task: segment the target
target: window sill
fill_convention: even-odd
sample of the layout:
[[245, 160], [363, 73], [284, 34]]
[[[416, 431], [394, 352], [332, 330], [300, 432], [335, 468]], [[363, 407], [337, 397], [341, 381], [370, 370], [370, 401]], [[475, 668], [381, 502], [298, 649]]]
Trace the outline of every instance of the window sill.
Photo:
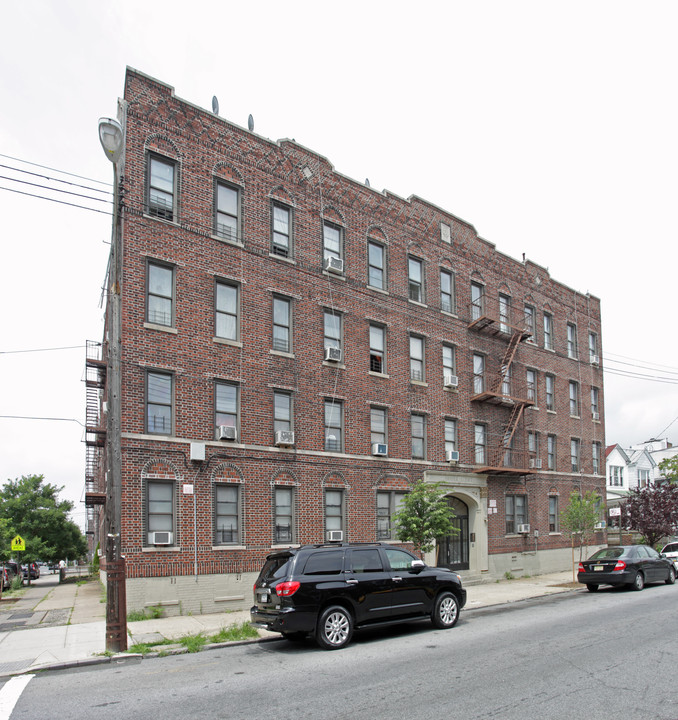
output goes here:
[[458, 314], [455, 312], [443, 310], [441, 308], [441, 313], [446, 316], [454, 318], [458, 318]]
[[410, 384], [413, 385], [423, 387], [428, 387], [428, 382], [415, 380], [410, 379]]
[[270, 258], [284, 262], [288, 264], [295, 265], [297, 264], [293, 257], [287, 257], [273, 252], [269, 252], [269, 258]]
[[292, 548], [298, 548], [302, 546], [298, 543], [289, 543], [285, 544], [271, 544], [270, 548], [273, 550]]
[[275, 356], [290, 358], [294, 359], [295, 358], [295, 354], [294, 353], [279, 351], [271, 349], [268, 353]]
[[224, 338], [217, 337], [213, 337], [213, 342], [223, 345], [240, 348], [244, 347], [242, 343], [238, 341], [229, 340]]
[[146, 322], [145, 321], [143, 326], [145, 329], [168, 333], [169, 334], [178, 334], [178, 330], [173, 327]]
[[345, 282], [347, 278], [346, 278], [345, 274], [342, 274], [330, 272], [326, 270], [322, 270], [322, 274], [328, 277], [331, 277]]
[[224, 237], [217, 235], [211, 234], [211, 238], [226, 245], [242, 248], [244, 247], [243, 241], [234, 240], [230, 240]]
[[246, 546], [242, 545], [214, 545], [211, 547], [212, 551], [219, 551], [240, 550], [247, 550]]
[[375, 287], [377, 286], [372, 286], [368, 284], [367, 287], [371, 290], [379, 293], [385, 295], [389, 295], [388, 291], [381, 288]]
[[458, 386], [456, 387], [443, 387], [444, 392], [452, 393], [457, 394], [459, 393], [459, 389]]
[[181, 552], [182, 548], [179, 546], [149, 546], [145, 547], [142, 547], [142, 553], [148, 553], [171, 552]]
[[169, 225], [175, 227], [180, 227], [178, 220], [168, 220], [164, 218], [144, 212], [143, 215], [144, 218], [149, 219], [160, 222], [164, 224]]
[[411, 304], [424, 308], [428, 308], [428, 306], [426, 303], [408, 298], [408, 302]]
[[323, 361], [322, 365], [326, 367], [330, 367], [345, 370], [346, 368], [345, 364], [328, 361]]
[[370, 376], [382, 378], [386, 379], [390, 379], [390, 375], [384, 373], [380, 373], [375, 371], [367, 371]]

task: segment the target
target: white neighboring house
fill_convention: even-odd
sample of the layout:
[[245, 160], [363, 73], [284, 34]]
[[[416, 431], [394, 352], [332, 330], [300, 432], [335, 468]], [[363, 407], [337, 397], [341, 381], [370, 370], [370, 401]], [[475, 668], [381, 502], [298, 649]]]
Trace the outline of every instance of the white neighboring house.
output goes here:
[[649, 452], [656, 464], [653, 481], [663, 480], [663, 477], [659, 469], [659, 464], [662, 460], [670, 458], [678, 454], [678, 447], [674, 447], [672, 443], [668, 441], [665, 437], [664, 439], [652, 439], [633, 446], [634, 450], [646, 449]]
[[656, 479], [657, 463], [650, 452], [645, 447], [624, 449], [618, 444], [606, 447], [606, 496], [610, 526], [615, 526], [616, 516], [610, 516], [610, 508], [618, 507], [628, 494], [631, 489], [645, 487]]

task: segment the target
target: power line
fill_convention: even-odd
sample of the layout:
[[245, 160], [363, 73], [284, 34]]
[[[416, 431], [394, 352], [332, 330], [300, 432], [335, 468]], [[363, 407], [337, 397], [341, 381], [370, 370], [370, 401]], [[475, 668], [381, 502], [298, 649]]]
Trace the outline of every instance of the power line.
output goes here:
[[78, 424], [84, 428], [85, 426], [83, 423], [75, 419], [69, 418], [46, 417], [30, 416], [2, 415], [0, 415], [0, 419], [21, 419], [39, 421], [51, 421], [70, 422], [74, 422]]
[[9, 165], [0, 164], [0, 168], [6, 169], [21, 173], [46, 180], [52, 181], [71, 186], [89, 190], [93, 192], [105, 194], [113, 196], [113, 191], [95, 188], [90, 186], [72, 182], [65, 180], [40, 173], [36, 173]]
[[28, 193], [5, 187], [0, 186], [0, 190], [4, 190], [27, 196], [50, 201], [69, 206], [87, 210], [105, 215], [112, 216], [113, 212], [108, 212], [85, 206], [58, 200], [39, 195]]
[[21, 180], [4, 175], [0, 175], [0, 179], [18, 183], [32, 187], [35, 187], [52, 192], [62, 193], [90, 200], [97, 202], [112, 203], [112, 201], [107, 199], [94, 197], [59, 188], [55, 188], [37, 183], [33, 183], [26, 180]]
[[0, 157], [2, 157], [29, 165], [37, 167], [80, 179], [108, 186], [112, 183], [94, 179], [60, 170], [28, 161], [10, 156], [0, 153]]
[[0, 355], [5, 354], [17, 354], [24, 353], [41, 352], [56, 351], [76, 349], [81, 349], [87, 346], [84, 345], [79, 345], [75, 346], [70, 346], [47, 348], [26, 349], [22, 350], [18, 350], [4, 351], [0, 350]]

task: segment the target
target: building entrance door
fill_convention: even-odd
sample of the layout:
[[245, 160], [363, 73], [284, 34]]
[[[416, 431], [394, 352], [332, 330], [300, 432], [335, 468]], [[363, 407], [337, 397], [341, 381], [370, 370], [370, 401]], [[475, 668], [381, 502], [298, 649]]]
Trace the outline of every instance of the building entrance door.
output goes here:
[[447, 501], [455, 514], [453, 525], [458, 531], [445, 538], [440, 539], [437, 544], [437, 566], [444, 567], [454, 570], [464, 570], [469, 569], [469, 519], [468, 506], [460, 499], [448, 496]]

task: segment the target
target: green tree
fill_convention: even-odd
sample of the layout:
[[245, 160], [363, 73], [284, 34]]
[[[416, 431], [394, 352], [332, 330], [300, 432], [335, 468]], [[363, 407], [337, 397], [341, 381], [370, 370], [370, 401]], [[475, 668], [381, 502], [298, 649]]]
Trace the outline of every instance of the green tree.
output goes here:
[[637, 531], [642, 535], [644, 543], [654, 547], [663, 539], [672, 535], [678, 526], [678, 484], [672, 483], [659, 485], [651, 484], [643, 488], [632, 488], [622, 507], [622, 521], [625, 526]]
[[21, 555], [22, 562], [33, 562], [39, 560], [54, 562], [66, 558], [79, 558], [87, 552], [87, 543], [78, 526], [67, 517], [73, 506], [72, 502], [58, 499], [58, 493], [63, 489], [44, 482], [44, 475], [30, 475], [14, 480], [9, 480], [0, 490], [0, 517], [5, 518], [14, 535], [19, 534], [25, 541], [26, 549]]
[[411, 542], [419, 555], [432, 550], [436, 539], [451, 535], [458, 530], [451, 524], [455, 516], [451, 508], [445, 499], [445, 491], [440, 488], [439, 484], [426, 483], [420, 479], [408, 494], [404, 496], [400, 509], [394, 516], [397, 537], [404, 542]]
[[659, 464], [659, 469], [663, 477], [672, 483], [678, 483], [678, 455], [674, 455], [673, 457], [663, 459]]
[[570, 495], [570, 501], [561, 515], [561, 527], [571, 535], [574, 545], [574, 538], [577, 537], [579, 541], [579, 555], [581, 561], [584, 546], [588, 544], [588, 540], [593, 534], [596, 525], [600, 520], [600, 507], [601, 497], [594, 491], [589, 491], [582, 497], [579, 492], [573, 491]]

